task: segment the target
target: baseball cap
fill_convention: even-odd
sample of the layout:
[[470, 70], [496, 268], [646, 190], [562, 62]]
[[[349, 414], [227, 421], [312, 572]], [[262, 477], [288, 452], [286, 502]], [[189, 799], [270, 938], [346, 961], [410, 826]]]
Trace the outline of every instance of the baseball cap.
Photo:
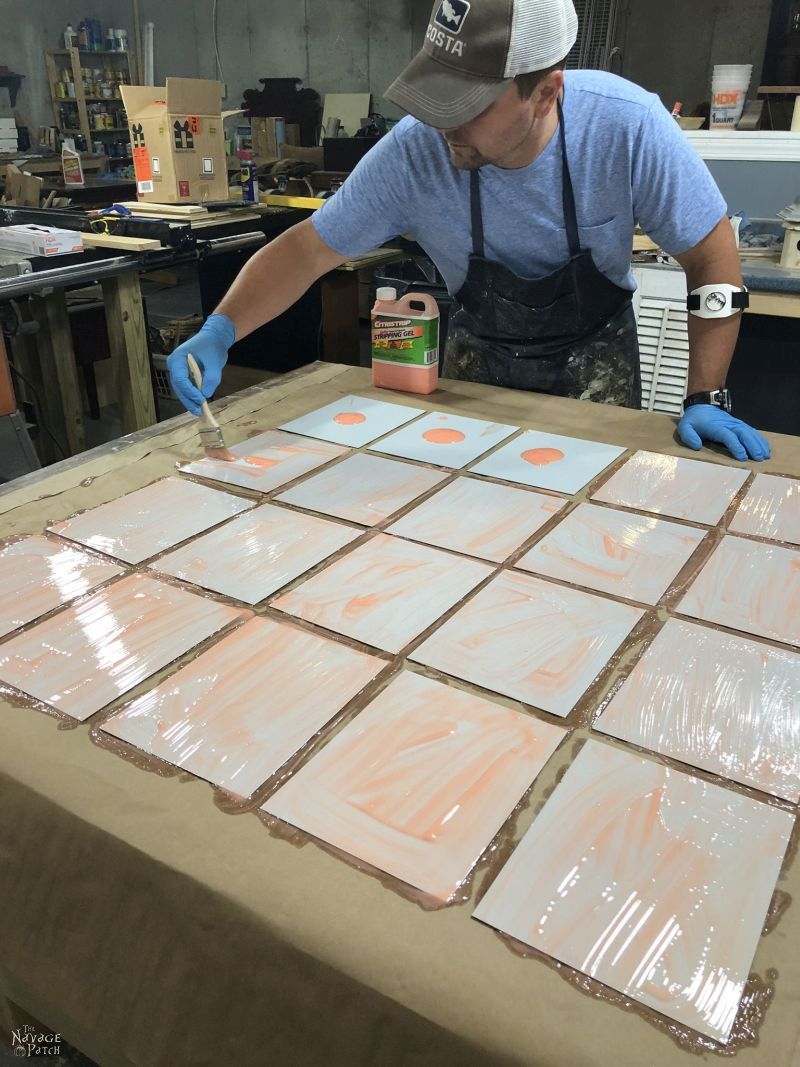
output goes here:
[[387, 98], [425, 123], [440, 129], [454, 128], [470, 121], [491, 105], [510, 84], [516, 75], [546, 69], [564, 60], [577, 40], [578, 22], [572, 0], [435, 0], [423, 48], [384, 94]]

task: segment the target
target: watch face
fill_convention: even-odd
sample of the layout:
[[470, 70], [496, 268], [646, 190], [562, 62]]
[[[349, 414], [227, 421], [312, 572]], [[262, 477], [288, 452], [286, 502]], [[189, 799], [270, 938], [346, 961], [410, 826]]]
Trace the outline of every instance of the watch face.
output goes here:
[[705, 303], [708, 310], [715, 313], [722, 311], [726, 306], [727, 300], [724, 294], [720, 292], [712, 292], [706, 299]]

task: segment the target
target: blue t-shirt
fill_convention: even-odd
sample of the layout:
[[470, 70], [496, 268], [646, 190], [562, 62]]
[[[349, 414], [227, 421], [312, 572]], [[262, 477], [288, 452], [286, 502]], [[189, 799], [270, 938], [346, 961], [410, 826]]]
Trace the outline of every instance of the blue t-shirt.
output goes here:
[[[727, 212], [727, 205], [707, 168], [658, 97], [617, 76], [597, 71], [570, 71], [565, 74], [564, 109], [568, 158], [574, 187], [582, 247], [591, 249], [597, 268], [622, 288], [636, 289], [631, 270], [632, 231], [636, 222], [672, 256], [687, 251], [707, 236]], [[472, 246], [469, 203], [470, 175], [453, 167], [440, 132], [407, 116], [363, 158], [341, 189], [317, 211], [312, 220], [318, 234], [332, 249], [349, 258], [371, 251], [397, 235], [412, 234], [440, 270], [451, 294], [456, 294], [464, 282]], [[558, 133], [533, 163], [521, 169], [502, 169], [490, 164], [480, 169], [486, 256], [529, 278], [541, 277], [566, 264], [569, 254], [562, 203], [562, 161]]]

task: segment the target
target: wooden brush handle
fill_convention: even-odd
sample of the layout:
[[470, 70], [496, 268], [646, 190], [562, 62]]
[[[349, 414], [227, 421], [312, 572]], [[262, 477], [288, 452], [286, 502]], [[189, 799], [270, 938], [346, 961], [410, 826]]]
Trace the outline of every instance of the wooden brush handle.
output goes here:
[[[190, 377], [194, 385], [200, 390], [202, 387], [202, 375], [199, 367], [192, 354], [187, 354], [187, 363]], [[219, 424], [212, 414], [208, 405], [208, 401], [204, 399], [201, 409], [200, 421], [205, 422], [206, 425], [212, 428], [219, 428]]]

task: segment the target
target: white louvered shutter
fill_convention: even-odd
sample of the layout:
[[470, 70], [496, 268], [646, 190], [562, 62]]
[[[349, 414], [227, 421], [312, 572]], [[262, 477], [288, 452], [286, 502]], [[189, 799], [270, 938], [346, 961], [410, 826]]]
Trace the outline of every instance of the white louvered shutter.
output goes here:
[[642, 409], [681, 416], [687, 386], [689, 362], [688, 315], [686, 308], [686, 281], [683, 271], [634, 268], [634, 276], [639, 287], [634, 297], [634, 309], [637, 321], [642, 381]]

